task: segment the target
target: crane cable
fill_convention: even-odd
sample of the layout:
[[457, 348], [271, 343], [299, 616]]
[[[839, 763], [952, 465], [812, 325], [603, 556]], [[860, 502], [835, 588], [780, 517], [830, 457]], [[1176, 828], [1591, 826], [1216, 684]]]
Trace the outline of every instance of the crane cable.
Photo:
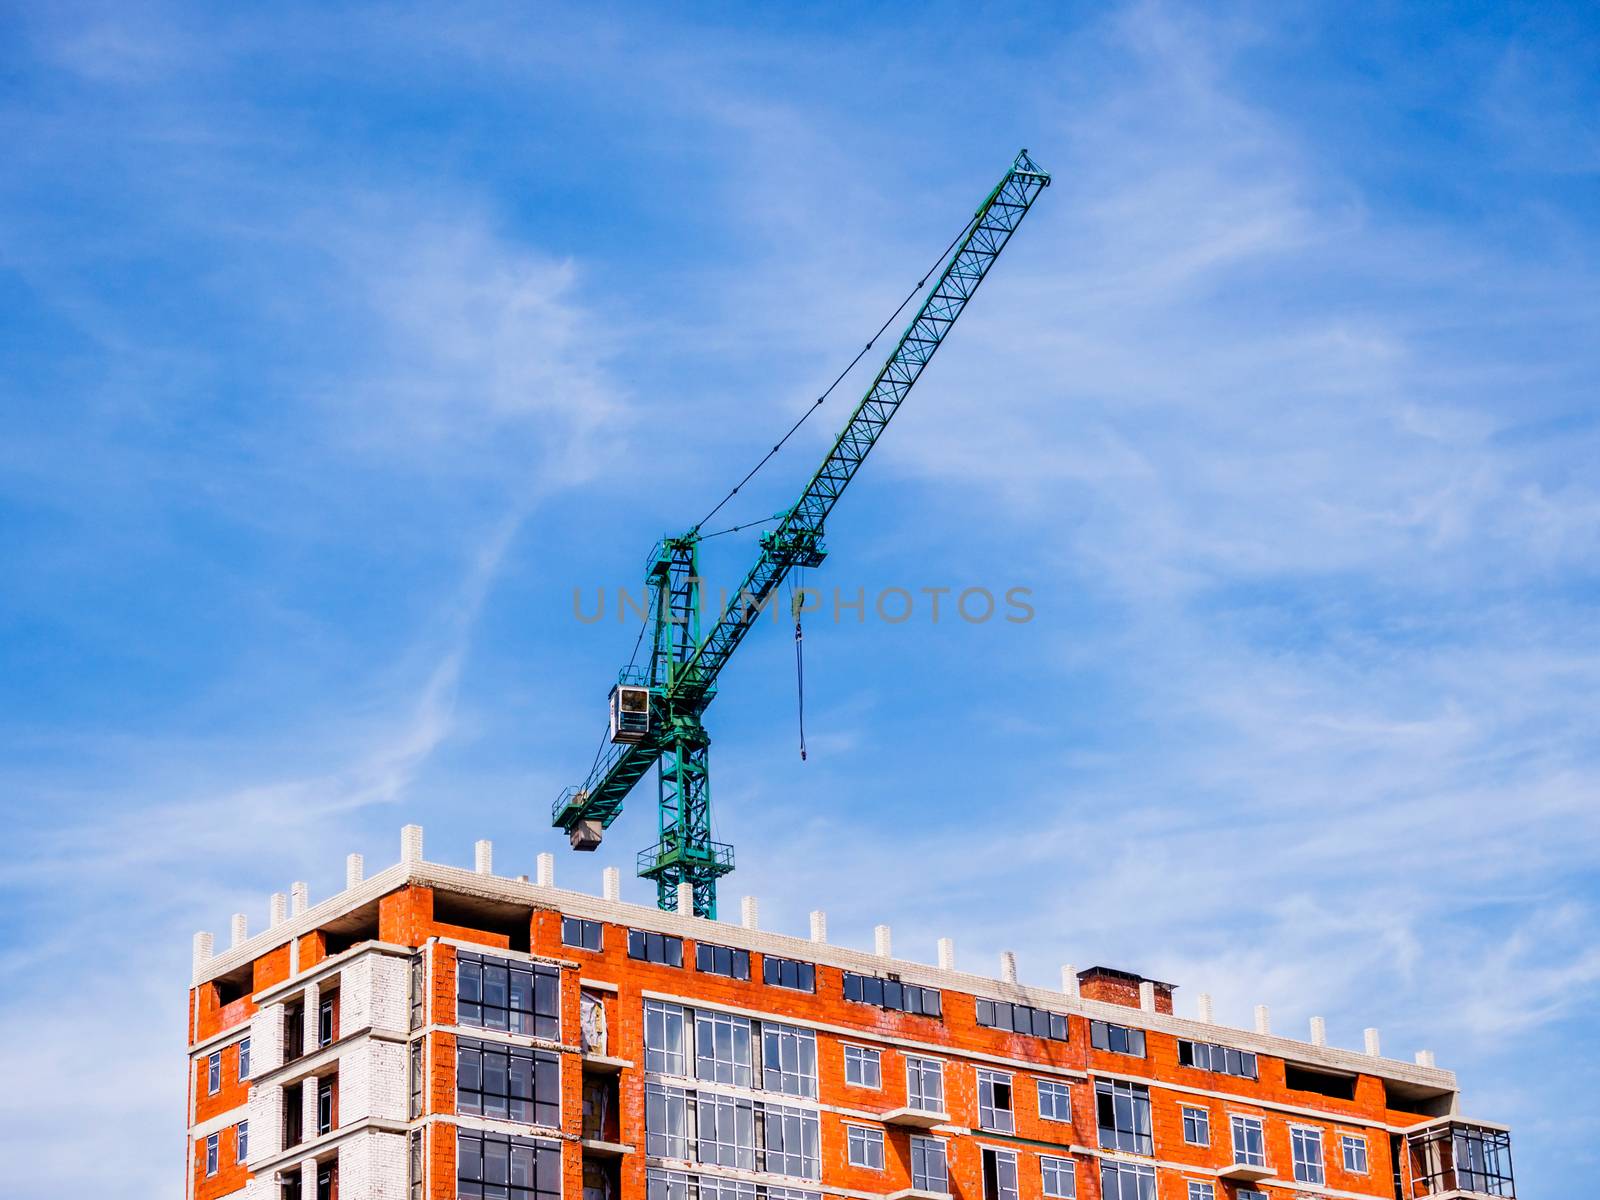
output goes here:
[[803, 587], [803, 568], [796, 568], [796, 574], [801, 581], [791, 585], [790, 596], [794, 622], [794, 637], [797, 679], [797, 705], [800, 759], [803, 763], [807, 758], [804, 718], [805, 705], [804, 684], [802, 606]]
[[[690, 531], [690, 537], [697, 536], [701, 527], [728, 503], [780, 450], [856, 366], [882, 335], [926, 285], [929, 279], [947, 260], [954, 249], [968, 234], [983, 212], [980, 208], [967, 222], [893, 312], [849, 363], [785, 433], [757, 463]], [[743, 526], [721, 532], [731, 532]]]

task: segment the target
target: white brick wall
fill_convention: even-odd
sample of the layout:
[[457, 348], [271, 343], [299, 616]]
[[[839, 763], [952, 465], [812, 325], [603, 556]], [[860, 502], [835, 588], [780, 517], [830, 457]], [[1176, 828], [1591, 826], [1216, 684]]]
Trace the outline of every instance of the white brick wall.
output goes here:
[[407, 1186], [406, 1141], [403, 1135], [368, 1130], [342, 1145], [339, 1152], [340, 1194], [351, 1200], [406, 1200]]
[[259, 1075], [283, 1065], [283, 1039], [284, 1021], [282, 1004], [268, 1004], [254, 1014], [251, 1021], [252, 1074]]
[[373, 954], [366, 957], [371, 969], [370, 1003], [371, 1023], [374, 1027], [400, 1031], [406, 1030], [409, 1022], [409, 963], [407, 959], [388, 955]]
[[248, 1105], [250, 1128], [250, 1161], [257, 1161], [277, 1154], [281, 1149], [283, 1122], [283, 1093], [281, 1085], [252, 1085]]
[[372, 969], [375, 957], [372, 953], [364, 953], [344, 967], [341, 972], [341, 1011], [340, 1016], [341, 1032], [363, 1029], [371, 1024]]

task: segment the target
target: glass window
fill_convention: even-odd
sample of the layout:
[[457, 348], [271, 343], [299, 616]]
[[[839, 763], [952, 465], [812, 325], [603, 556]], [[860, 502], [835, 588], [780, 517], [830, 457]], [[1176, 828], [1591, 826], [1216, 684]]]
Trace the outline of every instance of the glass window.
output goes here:
[[1014, 1131], [1014, 1117], [1012, 1107], [1012, 1084], [1010, 1074], [984, 1069], [979, 1069], [977, 1073], [980, 1128], [1009, 1133]]
[[1063, 1082], [1055, 1081], [1037, 1080], [1039, 1116], [1043, 1119], [1061, 1122], [1071, 1122], [1071, 1094], [1069, 1085]]
[[766, 984], [808, 992], [815, 992], [815, 969], [814, 964], [767, 955], [763, 959], [763, 979]]
[[945, 1193], [949, 1192], [946, 1146], [944, 1140], [933, 1137], [914, 1135], [910, 1137], [912, 1187], [921, 1190]]
[[325, 1046], [331, 1043], [335, 1037], [335, 1017], [336, 1001], [332, 996], [321, 999], [319, 1006], [318, 1025], [318, 1046]]
[[251, 1069], [251, 1040], [248, 1036], [239, 1042], [237, 1069], [237, 1079], [241, 1082], [249, 1078]]
[[741, 980], [750, 980], [750, 961], [748, 951], [721, 946], [697, 943], [695, 948], [696, 954], [696, 969], [701, 972], [715, 974]]
[[335, 1110], [336, 1076], [327, 1076], [315, 1081], [317, 1089], [317, 1131], [319, 1135], [330, 1132], [334, 1128]]
[[699, 1010], [695, 1015], [696, 1076], [700, 1079], [746, 1087], [752, 1086], [752, 1024], [748, 1018]]
[[1149, 1088], [1144, 1085], [1105, 1080], [1098, 1080], [1096, 1087], [1100, 1145], [1102, 1149], [1112, 1149], [1147, 1155], [1153, 1153]]
[[409, 1117], [414, 1120], [422, 1116], [423, 1072], [423, 1052], [424, 1044], [420, 1039], [411, 1043], [409, 1049]]
[[690, 1200], [690, 1177], [682, 1173], [652, 1169], [647, 1172], [647, 1200]]
[[943, 1014], [939, 989], [904, 983], [897, 979], [888, 979], [843, 972], [843, 993], [846, 1000], [870, 1004], [889, 1009], [939, 1018]]
[[1017, 1155], [1013, 1152], [984, 1147], [981, 1152], [983, 1191], [984, 1200], [1018, 1200]]
[[207, 1062], [207, 1084], [208, 1094], [215, 1094], [220, 1090], [221, 1070], [221, 1055], [220, 1051], [209, 1055]]
[[943, 1074], [943, 1063], [936, 1059], [907, 1055], [905, 1059], [907, 1080], [907, 1106], [917, 1111], [939, 1113], [944, 1112]]
[[1199, 1146], [1209, 1146], [1210, 1142], [1208, 1109], [1184, 1106], [1182, 1112], [1183, 1137], [1186, 1143]]
[[1252, 1079], [1258, 1078], [1256, 1054], [1216, 1044], [1179, 1039], [1178, 1054], [1180, 1065]]
[[559, 1059], [552, 1053], [462, 1038], [457, 1042], [457, 1107], [459, 1112], [559, 1129]]
[[602, 950], [603, 942], [603, 922], [568, 916], [564, 916], [562, 922], [562, 943], [567, 946], [597, 952]]
[[1101, 1187], [1103, 1200], [1156, 1200], [1156, 1184], [1154, 1169], [1144, 1165], [1101, 1160]]
[[561, 1153], [555, 1142], [457, 1129], [457, 1173], [456, 1196], [461, 1200], [561, 1200]]
[[680, 1006], [656, 1000], [646, 1000], [644, 1004], [645, 1028], [645, 1069], [651, 1072], [680, 1076], [688, 1075], [685, 1047], [686, 1011]]
[[1348, 1173], [1364, 1175], [1368, 1173], [1368, 1156], [1366, 1139], [1358, 1135], [1344, 1134], [1341, 1138], [1343, 1169]]
[[847, 1152], [849, 1165], [880, 1171], [884, 1169], [884, 1137], [883, 1130], [854, 1125], [847, 1125]]
[[1258, 1118], [1235, 1115], [1231, 1117], [1232, 1138], [1235, 1163], [1254, 1166], [1266, 1166], [1263, 1121]]
[[236, 1127], [236, 1145], [235, 1162], [243, 1165], [248, 1159], [248, 1121], [241, 1121]]
[[218, 1169], [219, 1147], [219, 1134], [214, 1133], [205, 1138], [205, 1173], [207, 1177], [215, 1175]]
[[1091, 1045], [1095, 1048], [1144, 1058], [1146, 1051], [1144, 1031], [1100, 1021], [1091, 1021]]
[[1187, 1181], [1187, 1200], [1216, 1200], [1215, 1187], [1211, 1182]]
[[1291, 1148], [1294, 1180], [1321, 1185], [1324, 1181], [1324, 1172], [1322, 1154], [1322, 1136], [1319, 1130], [1297, 1127], [1291, 1129]]
[[508, 960], [466, 951], [458, 951], [458, 986], [457, 1019], [458, 1024], [557, 1040], [559, 1036], [558, 970], [552, 966]]
[[770, 1022], [762, 1022], [763, 1089], [804, 1097], [815, 1097], [817, 1093], [816, 1043], [814, 1031]]
[[755, 1104], [747, 1100], [701, 1093], [697, 1098], [696, 1108], [699, 1162], [751, 1170], [756, 1169]]
[[765, 1156], [765, 1170], [771, 1173], [820, 1180], [819, 1121], [816, 1113], [803, 1110], [768, 1104], [764, 1110]]
[[1030, 1006], [980, 998], [976, 1000], [976, 1020], [979, 1025], [1060, 1041], [1068, 1041], [1068, 1022], [1064, 1015], [1034, 1008]]
[[874, 1089], [881, 1088], [881, 1051], [863, 1046], [846, 1044], [843, 1048], [846, 1084]]
[[1072, 1159], [1050, 1156], [1040, 1156], [1044, 1196], [1061, 1200], [1074, 1200], [1076, 1194], [1075, 1179], [1075, 1164]]
[[649, 1083], [645, 1087], [646, 1109], [646, 1153], [651, 1156], [680, 1159], [689, 1159], [688, 1110], [688, 1094], [684, 1089]]
[[629, 958], [676, 967], [683, 966], [682, 939], [678, 937], [654, 932], [629, 929], [628, 938], [628, 952]]

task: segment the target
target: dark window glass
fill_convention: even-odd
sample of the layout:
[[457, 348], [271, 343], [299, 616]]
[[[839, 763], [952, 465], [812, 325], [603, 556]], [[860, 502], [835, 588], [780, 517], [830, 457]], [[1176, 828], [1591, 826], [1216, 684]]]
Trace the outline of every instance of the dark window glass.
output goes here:
[[319, 1046], [325, 1046], [331, 1043], [335, 1037], [334, 1019], [335, 1015], [335, 1000], [331, 997], [321, 1000], [319, 1008], [318, 1039]]
[[243, 1165], [248, 1159], [248, 1121], [241, 1121], [236, 1128], [236, 1145], [235, 1162]]
[[1095, 1048], [1144, 1058], [1146, 1051], [1144, 1031], [1100, 1021], [1091, 1021], [1091, 1044]]
[[763, 976], [765, 984], [809, 992], [815, 992], [815, 969], [814, 964], [767, 955], [763, 960]]
[[337, 1163], [332, 1163], [319, 1169], [317, 1177], [317, 1200], [334, 1200], [338, 1193], [337, 1184]]
[[304, 1051], [303, 1005], [299, 1002], [284, 1006], [284, 1059], [286, 1063], [299, 1058]]
[[750, 977], [750, 966], [749, 953], [745, 950], [700, 943], [696, 943], [696, 970], [703, 972], [726, 976], [747, 981]]
[[562, 940], [564, 945], [599, 952], [602, 948], [603, 922], [567, 916], [562, 920]]
[[251, 1053], [251, 1039], [247, 1037], [239, 1042], [237, 1077], [241, 1082], [249, 1078], [251, 1067], [250, 1063]]
[[1257, 1079], [1257, 1062], [1255, 1054], [1216, 1044], [1178, 1040], [1178, 1055], [1180, 1064], [1204, 1070], [1252, 1079]]
[[1096, 1085], [1100, 1148], [1148, 1155], [1153, 1152], [1149, 1088], [1145, 1085], [1099, 1080]]
[[1068, 1024], [1066, 1016], [1024, 1005], [978, 998], [976, 1002], [976, 1017], [978, 1025], [1061, 1041], [1068, 1041]]
[[683, 966], [682, 938], [655, 932], [629, 929], [628, 942], [629, 958], [676, 967]]
[[559, 1126], [559, 1064], [555, 1054], [462, 1038], [457, 1043], [457, 1110], [462, 1113], [554, 1128]]
[[561, 1200], [561, 1151], [555, 1142], [457, 1129], [457, 1196], [463, 1200]]
[[207, 1084], [208, 1094], [214, 1094], [220, 1089], [221, 1071], [221, 1052], [215, 1052], [208, 1056], [207, 1067]]
[[303, 1090], [304, 1082], [285, 1086], [283, 1093], [283, 1145], [286, 1149], [301, 1143], [303, 1132]]
[[555, 1040], [559, 1038], [558, 970], [550, 965], [510, 961], [462, 950], [458, 955], [458, 990], [457, 1023]]
[[895, 980], [844, 972], [844, 999], [875, 1005], [880, 1007], [938, 1018], [942, 1015], [941, 994], [938, 989], [909, 984]]
[[317, 1109], [318, 1135], [329, 1132], [334, 1128], [336, 1077], [331, 1076], [317, 1080]]
[[207, 1177], [215, 1175], [218, 1169], [218, 1159], [219, 1135], [214, 1133], [205, 1138], [205, 1173]]

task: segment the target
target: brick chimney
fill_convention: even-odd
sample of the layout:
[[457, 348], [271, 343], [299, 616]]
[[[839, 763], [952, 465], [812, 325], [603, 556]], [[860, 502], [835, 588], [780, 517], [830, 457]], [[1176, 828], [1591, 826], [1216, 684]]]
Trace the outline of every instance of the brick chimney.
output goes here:
[[1094, 966], [1078, 973], [1079, 993], [1082, 998], [1140, 1009], [1142, 985], [1150, 984], [1154, 994], [1154, 1011], [1169, 1014], [1173, 1012], [1172, 996], [1176, 985], [1149, 979], [1133, 973], [1102, 966]]

